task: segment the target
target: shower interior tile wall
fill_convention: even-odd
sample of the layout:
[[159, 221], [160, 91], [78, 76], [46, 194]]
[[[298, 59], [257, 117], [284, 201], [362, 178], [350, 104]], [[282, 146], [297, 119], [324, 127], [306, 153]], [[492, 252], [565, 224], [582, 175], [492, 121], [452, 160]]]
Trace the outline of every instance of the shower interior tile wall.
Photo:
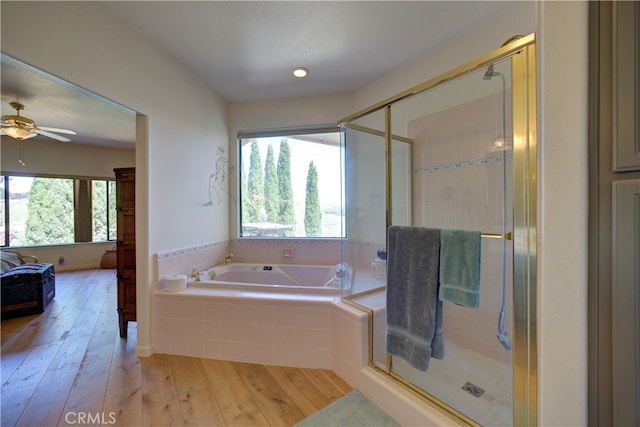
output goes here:
[[[502, 132], [502, 97], [499, 93], [415, 120], [408, 124], [409, 135], [413, 140], [413, 178], [414, 224], [432, 227], [478, 230], [485, 233], [502, 233], [503, 211], [503, 191], [507, 192], [507, 206], [511, 206], [511, 179], [507, 179], [507, 189], [503, 188], [502, 166], [506, 157], [507, 178], [511, 177], [512, 164], [510, 154], [494, 146], [494, 142]], [[511, 353], [505, 350], [495, 339], [498, 315], [502, 298], [502, 241], [498, 239], [482, 239], [482, 258], [480, 296], [480, 309], [474, 310], [446, 302], [444, 310], [444, 323], [446, 339], [502, 362], [511, 363]], [[511, 331], [511, 315], [512, 311], [510, 278], [508, 284], [505, 329]], [[511, 260], [507, 259], [507, 277], [511, 278]], [[511, 253], [511, 242], [507, 241], [507, 254]], [[505, 129], [512, 128], [508, 122]], [[508, 230], [513, 229], [509, 223]]]

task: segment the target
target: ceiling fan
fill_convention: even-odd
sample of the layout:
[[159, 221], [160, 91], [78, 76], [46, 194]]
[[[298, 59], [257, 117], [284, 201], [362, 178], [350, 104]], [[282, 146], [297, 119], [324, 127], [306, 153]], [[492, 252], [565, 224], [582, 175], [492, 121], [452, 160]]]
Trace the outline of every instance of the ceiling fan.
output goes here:
[[7, 135], [15, 139], [22, 141], [26, 139], [31, 138], [37, 135], [42, 135], [63, 142], [70, 142], [69, 138], [56, 134], [59, 133], [74, 135], [77, 133], [71, 130], [48, 127], [38, 127], [33, 120], [20, 115], [20, 110], [26, 109], [24, 105], [18, 102], [9, 102], [10, 106], [16, 110], [16, 115], [2, 115], [1, 131], [3, 135]]

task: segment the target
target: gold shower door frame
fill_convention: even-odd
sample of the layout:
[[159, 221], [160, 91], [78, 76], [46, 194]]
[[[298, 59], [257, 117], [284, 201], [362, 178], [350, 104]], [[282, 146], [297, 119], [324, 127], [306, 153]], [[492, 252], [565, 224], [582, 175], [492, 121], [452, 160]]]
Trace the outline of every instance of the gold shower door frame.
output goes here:
[[[536, 70], [535, 33], [518, 38], [514, 37], [502, 47], [479, 58], [337, 121], [340, 126], [357, 127], [351, 122], [379, 110], [385, 109], [386, 215], [386, 228], [392, 224], [391, 188], [391, 143], [395, 136], [391, 134], [391, 105], [439, 86], [483, 68], [500, 60], [510, 58], [512, 66], [513, 145], [513, 292], [514, 304], [513, 343], [513, 424], [520, 426], [537, 426], [538, 365], [537, 354], [537, 165]], [[391, 371], [390, 356], [387, 355], [387, 367], [384, 371], [373, 363], [373, 320], [371, 311], [343, 297], [345, 302], [369, 312], [369, 366], [384, 373], [424, 397], [457, 421], [471, 425], [477, 424], [459, 411], [452, 408]]]

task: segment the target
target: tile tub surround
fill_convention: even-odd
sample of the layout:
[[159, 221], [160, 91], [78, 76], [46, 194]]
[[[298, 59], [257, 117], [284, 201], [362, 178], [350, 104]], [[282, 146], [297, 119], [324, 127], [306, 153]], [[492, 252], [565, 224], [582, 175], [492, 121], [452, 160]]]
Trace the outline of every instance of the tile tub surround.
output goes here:
[[333, 313], [333, 353], [332, 370], [337, 374], [348, 382], [352, 387], [356, 388], [358, 379], [358, 373], [368, 365], [368, 327], [369, 321], [367, 313], [341, 302], [335, 302]]
[[365, 314], [351, 308], [334, 297], [305, 296], [289, 294], [275, 294], [194, 288], [176, 292], [157, 291], [154, 295], [154, 321], [155, 352], [162, 353], [285, 366], [331, 369], [353, 383], [356, 377], [356, 372], [366, 364], [367, 319]]
[[157, 277], [159, 278], [158, 289], [164, 288], [164, 279], [178, 274], [184, 274], [188, 276], [194, 268], [199, 271], [204, 269], [224, 262], [224, 257], [230, 253], [230, 245], [229, 241], [220, 241], [210, 243], [163, 253], [157, 254]]
[[[210, 267], [224, 263], [225, 256], [232, 252], [234, 262], [313, 265], [335, 265], [341, 262], [346, 262], [355, 266], [360, 275], [364, 280], [368, 280], [371, 272], [371, 263], [375, 257], [376, 250], [384, 247], [384, 244], [336, 239], [255, 239], [251, 238], [226, 241], [220, 241], [188, 248], [157, 254], [158, 289], [164, 288], [163, 279], [178, 274], [184, 274], [188, 276], [194, 268], [200, 271]], [[294, 257], [283, 256], [283, 251], [293, 250]], [[370, 286], [379, 287], [381, 283], [374, 283]], [[362, 284], [365, 288], [369, 286]]]
[[[333, 296], [307, 296], [282, 293], [275, 294], [234, 290], [222, 290], [191, 288], [178, 292], [163, 291], [163, 279], [176, 274], [189, 274], [193, 268], [202, 269], [222, 263], [227, 253], [233, 253], [235, 262], [247, 261], [264, 263], [301, 264], [340, 263], [341, 243], [339, 239], [241, 239], [230, 241], [224, 241], [158, 254], [158, 268], [159, 286], [153, 297], [155, 352], [289, 366], [330, 368], [355, 387], [358, 370], [366, 366], [368, 355], [368, 321], [366, 313], [351, 307]], [[285, 259], [282, 255], [282, 248], [294, 248], [294, 257]]]
[[[193, 269], [200, 271], [223, 263], [226, 256], [230, 253], [234, 255], [233, 262], [314, 265], [334, 265], [340, 263], [341, 257], [341, 239], [257, 239], [250, 238], [220, 241], [157, 254], [158, 289], [163, 289], [163, 279], [178, 274], [189, 275]], [[287, 255], [293, 253], [292, 257]]]
[[[229, 251], [234, 254], [234, 262], [240, 262], [285, 264], [334, 265], [340, 263], [341, 255], [341, 239], [266, 239], [245, 238], [230, 240]], [[293, 257], [289, 256], [289, 250], [293, 250]]]

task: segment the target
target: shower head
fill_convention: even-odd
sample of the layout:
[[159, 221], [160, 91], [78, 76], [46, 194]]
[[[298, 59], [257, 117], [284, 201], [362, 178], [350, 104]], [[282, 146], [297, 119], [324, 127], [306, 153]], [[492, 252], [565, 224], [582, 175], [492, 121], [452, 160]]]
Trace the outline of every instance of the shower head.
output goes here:
[[492, 77], [500, 75], [500, 73], [494, 71], [494, 65], [492, 64], [490, 64], [484, 74], [483, 77], [484, 80], [491, 80]]

